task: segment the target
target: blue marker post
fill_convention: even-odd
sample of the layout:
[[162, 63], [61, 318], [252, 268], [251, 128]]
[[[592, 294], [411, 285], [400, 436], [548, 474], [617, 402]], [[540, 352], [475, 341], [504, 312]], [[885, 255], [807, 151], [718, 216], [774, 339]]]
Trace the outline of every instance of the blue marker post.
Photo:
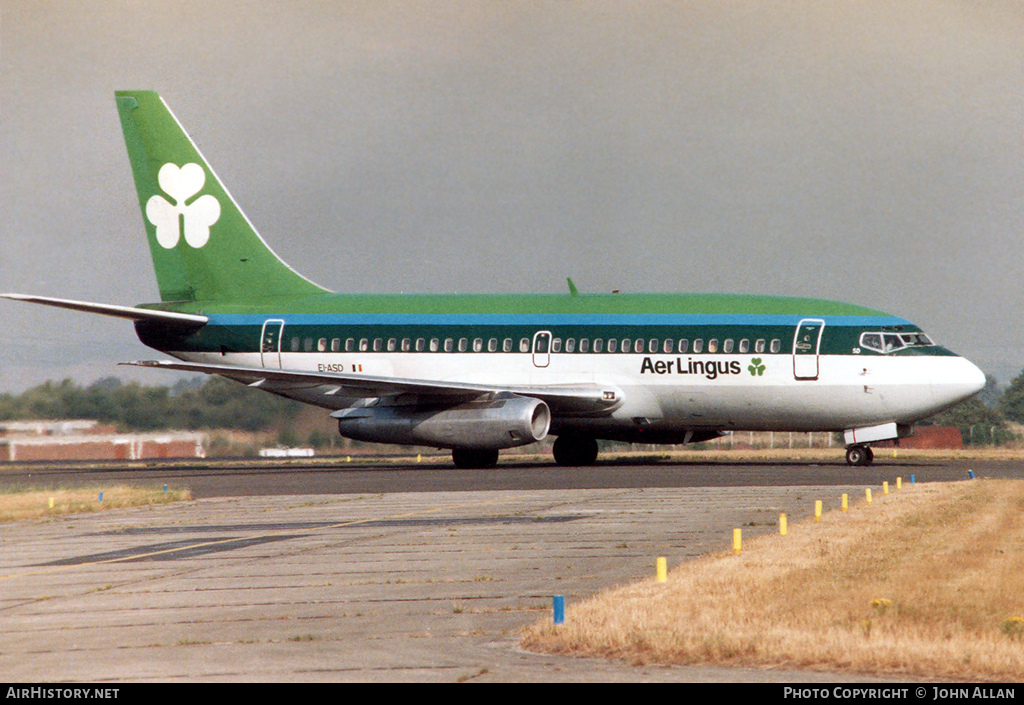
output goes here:
[[913, 473], [910, 477], [911, 484], [915, 484], [915, 476]]
[[100, 491], [98, 497], [98, 501], [101, 502], [103, 501], [103, 493], [104, 492]]
[[559, 625], [564, 624], [564, 596], [560, 595], [553, 596], [553, 620], [555, 625]]
[[975, 479], [975, 475], [974, 471], [969, 469], [968, 472], [968, 478], [971, 479]]
[[163, 492], [166, 494], [168, 491], [168, 485], [164, 484], [163, 487]]

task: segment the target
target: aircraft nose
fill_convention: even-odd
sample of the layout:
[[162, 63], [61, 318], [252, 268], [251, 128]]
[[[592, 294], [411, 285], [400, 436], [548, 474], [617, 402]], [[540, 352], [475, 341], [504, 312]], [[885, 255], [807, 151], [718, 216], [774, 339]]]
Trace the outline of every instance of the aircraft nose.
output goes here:
[[957, 358], [957, 364], [948, 381], [948, 388], [955, 401], [966, 399], [981, 391], [986, 385], [986, 376], [981, 369], [965, 358]]

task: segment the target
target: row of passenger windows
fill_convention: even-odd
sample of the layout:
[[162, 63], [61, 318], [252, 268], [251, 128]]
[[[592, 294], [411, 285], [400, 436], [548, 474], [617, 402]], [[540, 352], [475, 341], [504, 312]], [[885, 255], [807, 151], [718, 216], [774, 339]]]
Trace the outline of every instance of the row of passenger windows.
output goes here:
[[[780, 339], [765, 340], [735, 339], [703, 339], [640, 339], [566, 338], [538, 338], [538, 352], [548, 352], [544, 347], [549, 339], [552, 353], [603, 353], [629, 352], [642, 353], [720, 353], [778, 353], [781, 349]], [[399, 339], [395, 338], [355, 339], [339, 339], [291, 337], [290, 351], [349, 352], [427, 352], [499, 352], [513, 352], [517, 349], [513, 338], [498, 339], [436, 338]], [[531, 338], [521, 338], [518, 342], [518, 352], [531, 353]]]

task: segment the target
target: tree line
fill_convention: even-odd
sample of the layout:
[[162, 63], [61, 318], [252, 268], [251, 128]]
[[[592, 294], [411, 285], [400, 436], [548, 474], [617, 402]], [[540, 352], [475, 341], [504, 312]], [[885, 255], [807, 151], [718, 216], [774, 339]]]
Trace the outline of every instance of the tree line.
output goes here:
[[68, 379], [58, 382], [47, 382], [19, 394], [0, 394], [0, 421], [39, 419], [94, 419], [102, 423], [115, 425], [120, 431], [152, 431], [174, 429], [201, 430], [226, 429], [256, 432], [276, 429], [296, 414], [303, 405], [220, 377], [211, 376], [181, 381], [172, 386], [149, 386], [109, 377], [83, 387]]
[[[212, 376], [181, 381], [172, 386], [149, 386], [109, 377], [84, 387], [68, 379], [41, 384], [20, 394], [0, 394], [0, 421], [39, 419], [92, 419], [115, 426], [122, 431], [150, 431], [172, 429], [202, 430], [225, 429], [255, 432], [285, 428], [304, 405], [219, 377]], [[1009, 423], [1024, 424], [1024, 374], [1023, 370], [1006, 388], [1000, 390], [994, 379], [989, 376], [985, 389], [978, 395], [925, 421], [930, 424], [956, 426], [960, 431], [966, 445], [1004, 444], [1017, 438]]]

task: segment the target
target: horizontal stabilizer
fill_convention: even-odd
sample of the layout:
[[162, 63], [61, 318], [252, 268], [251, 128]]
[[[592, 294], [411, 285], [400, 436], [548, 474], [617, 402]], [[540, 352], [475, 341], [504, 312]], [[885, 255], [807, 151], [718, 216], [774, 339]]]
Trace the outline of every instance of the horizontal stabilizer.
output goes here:
[[621, 403], [622, 393], [616, 388], [595, 385], [507, 386], [394, 378], [327, 372], [311, 372], [270, 368], [257, 368], [178, 361], [134, 361], [120, 364], [218, 375], [249, 385], [267, 389], [284, 386], [331, 386], [335, 388], [331, 393], [341, 396], [366, 397], [377, 397], [401, 394], [418, 394], [452, 401], [470, 399], [481, 395], [505, 392], [542, 399], [550, 406], [565, 413], [588, 414], [608, 413]]
[[206, 324], [209, 320], [207, 316], [174, 312], [80, 301], [29, 295], [7, 293], [0, 294], [2, 298], [46, 305], [136, 321], [150, 321], [190, 328], [197, 328]]

